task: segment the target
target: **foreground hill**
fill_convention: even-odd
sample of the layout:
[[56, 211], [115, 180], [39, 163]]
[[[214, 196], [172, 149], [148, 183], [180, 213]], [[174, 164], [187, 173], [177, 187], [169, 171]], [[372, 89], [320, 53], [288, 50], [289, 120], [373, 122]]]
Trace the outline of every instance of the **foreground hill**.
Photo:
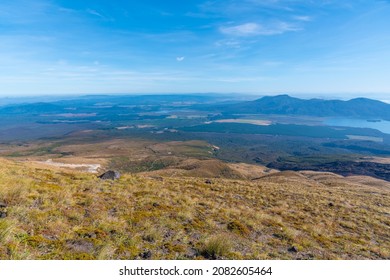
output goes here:
[[308, 100], [291, 97], [287, 95], [280, 95], [278, 96], [267, 96], [253, 101], [243, 102], [226, 106], [223, 110], [227, 113], [234, 113], [251, 114], [249, 113], [264, 114], [291, 115], [301, 115], [321, 117], [336, 117], [359, 118], [376, 118], [386, 120], [390, 120], [390, 105], [380, 101], [364, 98], [358, 98], [347, 101], [337, 100], [312, 99]]
[[288, 171], [269, 174], [253, 180], [227, 179], [214, 179], [206, 182], [205, 178], [177, 177], [152, 177], [126, 174], [116, 181], [101, 181], [91, 174], [57, 169], [42, 169], [42, 166], [0, 159], [0, 259], [215, 259], [390, 259], [390, 187], [387, 182], [365, 177], [344, 177], [330, 173]]

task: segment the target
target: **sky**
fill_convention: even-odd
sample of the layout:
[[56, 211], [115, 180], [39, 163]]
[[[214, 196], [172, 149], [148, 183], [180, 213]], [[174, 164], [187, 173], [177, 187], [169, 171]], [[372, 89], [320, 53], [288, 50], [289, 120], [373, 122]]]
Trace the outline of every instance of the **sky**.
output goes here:
[[119, 0], [114, 1], [100, 0], [0, 0], [0, 97], [66, 94], [138, 93], [210, 93], [277, 94], [286, 93], [298, 95], [337, 96], [363, 96], [390, 99], [390, 1], [380, 0], [346, 0], [342, 1], [322, 0], [241, 0], [201, 1], [145, 0], [141, 1]]

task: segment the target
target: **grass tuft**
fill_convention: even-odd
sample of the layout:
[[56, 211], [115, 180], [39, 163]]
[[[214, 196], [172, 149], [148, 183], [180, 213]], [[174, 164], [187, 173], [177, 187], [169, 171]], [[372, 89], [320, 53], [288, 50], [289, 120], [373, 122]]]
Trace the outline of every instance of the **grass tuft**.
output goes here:
[[229, 237], [225, 235], [218, 235], [210, 237], [206, 242], [205, 242], [200, 251], [201, 255], [208, 259], [221, 259], [227, 257], [228, 257], [229, 253], [231, 253], [232, 247], [232, 243]]

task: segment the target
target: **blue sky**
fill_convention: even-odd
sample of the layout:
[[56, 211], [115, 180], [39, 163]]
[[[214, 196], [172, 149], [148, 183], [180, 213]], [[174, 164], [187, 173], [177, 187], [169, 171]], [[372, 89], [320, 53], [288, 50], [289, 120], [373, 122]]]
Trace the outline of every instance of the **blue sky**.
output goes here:
[[38, 0], [0, 0], [0, 96], [66, 94], [111, 93], [193, 93], [206, 92], [264, 94], [290, 93], [295, 95], [308, 94], [323, 96], [380, 96], [385, 99], [390, 90], [390, 1], [372, 0], [337, 1], [327, 0], [286, 0], [160, 1]]

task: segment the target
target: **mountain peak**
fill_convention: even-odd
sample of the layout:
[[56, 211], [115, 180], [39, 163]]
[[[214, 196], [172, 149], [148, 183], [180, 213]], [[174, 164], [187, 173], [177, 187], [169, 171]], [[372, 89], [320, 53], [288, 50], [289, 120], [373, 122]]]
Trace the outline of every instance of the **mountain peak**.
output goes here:
[[270, 99], [293, 99], [293, 97], [292, 97], [287, 94], [279, 94], [281, 95], [267, 96], [262, 97], [263, 100], [265, 98]]
[[234, 113], [246, 113], [269, 114], [292, 115], [300, 115], [322, 117], [342, 117], [340, 116], [356, 118], [377, 118], [385, 120], [390, 120], [390, 105], [379, 101], [366, 98], [356, 98], [348, 101], [336, 100], [312, 99], [303, 99], [292, 97], [286, 94], [274, 96], [266, 96], [256, 100], [242, 103], [230, 106], [229, 112]]

